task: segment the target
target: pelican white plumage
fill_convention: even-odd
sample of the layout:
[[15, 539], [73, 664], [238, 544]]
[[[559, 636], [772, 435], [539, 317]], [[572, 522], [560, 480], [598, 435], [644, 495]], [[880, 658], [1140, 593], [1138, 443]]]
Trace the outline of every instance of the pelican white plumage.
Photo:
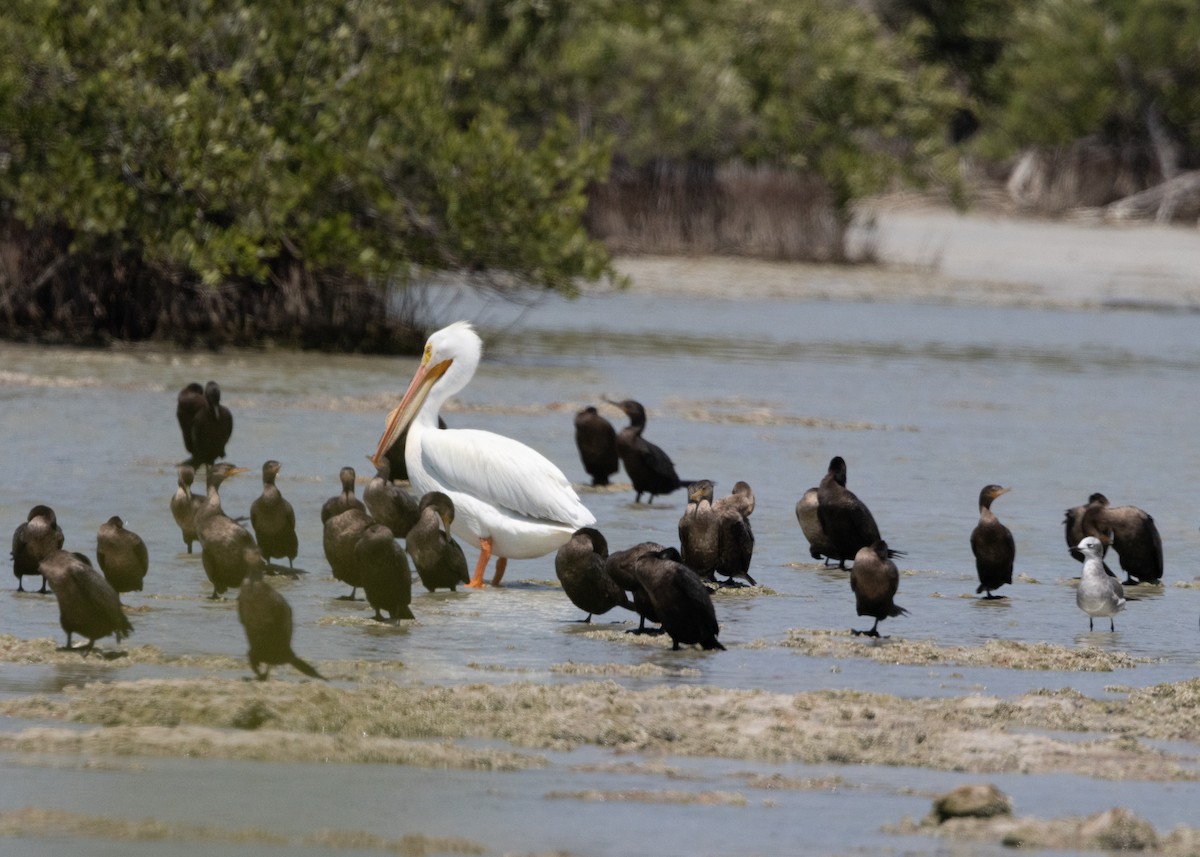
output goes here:
[[480, 587], [491, 555], [498, 556], [493, 585], [500, 585], [508, 559], [534, 558], [550, 553], [569, 540], [576, 529], [595, 523], [595, 518], [582, 503], [562, 471], [537, 451], [511, 438], [483, 430], [467, 429], [438, 429], [438, 412], [445, 401], [468, 385], [481, 359], [482, 341], [468, 322], [456, 322], [429, 336], [420, 364], [399, 405], [389, 414], [387, 424], [372, 460], [377, 464], [407, 428], [405, 456], [410, 482], [419, 495], [438, 490], [452, 498], [456, 512], [452, 527], [454, 534], [478, 542], [481, 553], [469, 586]]

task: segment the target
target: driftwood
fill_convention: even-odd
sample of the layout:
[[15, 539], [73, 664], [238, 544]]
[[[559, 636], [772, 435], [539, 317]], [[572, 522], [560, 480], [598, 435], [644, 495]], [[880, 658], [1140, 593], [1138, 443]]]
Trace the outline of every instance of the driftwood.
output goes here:
[[1181, 173], [1170, 179], [1147, 189], [1111, 203], [1104, 207], [1104, 218], [1115, 221], [1152, 219], [1159, 223], [1182, 222], [1196, 223], [1200, 218], [1200, 170]]

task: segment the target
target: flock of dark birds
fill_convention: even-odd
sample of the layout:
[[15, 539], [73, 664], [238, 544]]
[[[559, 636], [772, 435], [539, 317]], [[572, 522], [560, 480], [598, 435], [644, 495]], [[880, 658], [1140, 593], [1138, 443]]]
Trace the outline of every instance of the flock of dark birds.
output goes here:
[[[557, 551], [554, 569], [569, 600], [590, 618], [619, 606], [639, 614], [637, 633], [667, 633], [677, 650], [681, 643], [722, 650], [711, 592], [720, 587], [752, 584], [754, 492], [742, 481], [727, 496], [715, 497], [712, 481], [680, 479], [668, 454], [645, 438], [646, 414], [641, 403], [625, 400], [611, 403], [626, 413], [630, 423], [619, 432], [592, 406], [575, 416], [575, 439], [583, 465], [594, 486], [604, 486], [623, 465], [639, 503], [686, 487], [687, 503], [678, 525], [679, 548], [649, 541], [610, 554], [605, 537], [594, 527], [580, 527]], [[271, 459], [262, 465], [262, 492], [250, 507], [249, 525], [223, 512], [219, 491], [224, 480], [247, 470], [223, 461], [234, 424], [217, 383], [189, 384], [178, 394], [176, 414], [188, 458], [177, 466], [177, 488], [169, 504], [189, 554], [197, 542], [213, 599], [238, 588], [237, 611], [249, 643], [248, 660], [257, 679], [266, 679], [271, 666], [289, 664], [307, 676], [323, 677], [293, 652], [291, 607], [263, 575], [292, 573], [298, 550], [295, 511], [275, 483], [281, 463]], [[377, 620], [412, 619], [410, 558], [425, 589], [455, 589], [471, 580], [464, 551], [450, 534], [456, 508], [448, 495], [434, 490], [416, 500], [394, 481], [407, 478], [402, 451], [382, 458], [360, 501], [356, 494], [356, 472], [348, 466], [340, 471], [341, 490], [321, 507], [324, 553], [335, 578], [352, 588], [343, 599], [354, 600], [360, 587]], [[88, 641], [80, 650], [86, 656], [97, 640], [112, 635], [118, 642], [134, 631], [122, 608], [120, 594], [141, 589], [150, 563], [145, 543], [114, 515], [97, 531], [96, 571], [87, 555], [63, 550], [64, 536], [49, 505], [35, 505], [13, 534], [12, 561], [20, 592], [25, 577], [40, 575], [56, 596], [68, 650], [76, 633]], [[894, 602], [900, 578], [894, 559], [905, 555], [884, 542], [870, 510], [847, 486], [847, 462], [835, 456], [819, 485], [805, 492], [794, 509], [813, 558], [845, 570], [847, 561], [858, 615], [876, 620], [870, 630], [853, 632], [877, 638], [879, 621], [908, 612]], [[1116, 553], [1128, 584], [1160, 582], [1163, 572], [1162, 544], [1151, 516], [1133, 506], [1114, 507], [1098, 492], [1086, 504], [1067, 510], [1064, 525], [1070, 553], [1085, 565], [1076, 603], [1090, 618], [1112, 616], [1126, 604], [1122, 587], [1103, 559], [1110, 548]], [[979, 495], [979, 520], [970, 537], [979, 579], [978, 593], [991, 600], [996, 590], [1011, 583], [1016, 550], [1013, 536], [990, 508], [1008, 489], [987, 484]], [[191, 490], [199, 468], [206, 471], [206, 494]], [[287, 559], [288, 568], [270, 562]]]

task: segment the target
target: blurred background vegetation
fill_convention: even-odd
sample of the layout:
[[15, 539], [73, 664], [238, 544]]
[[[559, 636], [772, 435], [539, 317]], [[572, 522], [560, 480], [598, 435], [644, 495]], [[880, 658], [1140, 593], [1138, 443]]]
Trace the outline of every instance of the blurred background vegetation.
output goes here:
[[791, 260], [850, 262], [846, 239], [861, 200], [903, 187], [923, 188], [961, 205], [987, 183], [1004, 182], [1018, 205], [1041, 214], [1108, 205], [1128, 215], [1195, 220], [1200, 133], [1200, 5], [1180, 0], [463, 0], [10, 0], [0, 8], [0, 336], [83, 343], [154, 339], [192, 344], [259, 343], [352, 350], [401, 351], [424, 339], [402, 298], [412, 284], [448, 277], [503, 291], [542, 287], [571, 293], [580, 283], [614, 277], [610, 255], [635, 252], [740, 254]]

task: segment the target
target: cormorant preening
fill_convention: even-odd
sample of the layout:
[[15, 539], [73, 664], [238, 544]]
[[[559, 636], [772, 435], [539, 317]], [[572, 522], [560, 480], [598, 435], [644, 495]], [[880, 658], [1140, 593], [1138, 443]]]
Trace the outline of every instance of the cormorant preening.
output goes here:
[[195, 518], [197, 509], [205, 503], [205, 497], [191, 491], [195, 475], [194, 467], [189, 464], [182, 464], [177, 467], [177, 488], [170, 501], [170, 507], [174, 520], [180, 528], [182, 537], [187, 547], [187, 552], [191, 555], [194, 542], [198, 540]]
[[205, 406], [194, 414], [191, 425], [192, 441], [190, 463], [196, 466], [203, 464], [210, 466], [219, 458], [225, 458], [227, 445], [233, 429], [233, 418], [229, 409], [220, 403], [221, 391], [216, 381], [208, 381], [203, 392]]
[[641, 404], [633, 400], [617, 402], [606, 400], [622, 409], [630, 419], [630, 423], [617, 434], [617, 452], [636, 493], [635, 502], [639, 502], [643, 493], [649, 493], [648, 503], [652, 503], [654, 496], [668, 494], [695, 480], [681, 481], [669, 456], [659, 447], [645, 440], [642, 435], [646, 424], [645, 410]]
[[453, 502], [444, 492], [429, 492], [421, 498], [417, 523], [410, 529], [405, 541], [407, 551], [412, 559], [422, 583], [429, 592], [443, 587], [455, 591], [457, 585], [469, 582], [470, 576], [465, 555], [461, 547], [453, 538], [450, 531], [455, 512]]
[[349, 596], [340, 596], [339, 600], [355, 600], [357, 588], [362, 585], [355, 549], [360, 538], [370, 525], [374, 522], [363, 509], [351, 508], [326, 520], [323, 533], [323, 544], [325, 555], [335, 579], [352, 586], [352, 591]]
[[[846, 462], [839, 456], [835, 456], [831, 461], [818, 489], [818, 518], [832, 549], [831, 558], [839, 560], [839, 568], [845, 568], [845, 561], [854, 559], [861, 548], [870, 546], [880, 540], [879, 530], [867, 506], [851, 491], [846, 487], [847, 473]], [[904, 555], [895, 551], [890, 551], [889, 556]]]
[[622, 587], [615, 582], [605, 569], [608, 553], [607, 541], [599, 531], [591, 527], [577, 529], [568, 542], [558, 549], [555, 559], [555, 570], [564, 592], [572, 603], [587, 614], [581, 622], [590, 623], [592, 615], [602, 615], [618, 605], [636, 612], [636, 608]]
[[875, 618], [875, 622], [871, 629], [864, 631], [853, 630], [854, 635], [880, 637], [877, 628], [880, 621], [885, 618], [907, 615], [908, 611], [894, 603], [894, 597], [898, 589], [899, 575], [896, 565], [891, 560], [886, 542], [877, 539], [872, 545], [861, 548], [854, 557], [850, 580], [851, 588], [855, 595], [857, 615]]
[[596, 407], [588, 406], [576, 414], [574, 420], [575, 440], [584, 469], [592, 478], [592, 486], [600, 486], [609, 485], [609, 476], [618, 471], [619, 463], [617, 450], [616, 431], [610, 422], [598, 413]]
[[255, 547], [254, 539], [246, 529], [223, 512], [219, 495], [220, 485], [228, 478], [247, 470], [225, 463], [209, 465], [207, 475], [207, 494], [204, 504], [198, 508], [195, 516], [205, 574], [214, 587], [211, 599], [217, 601], [226, 590], [239, 587], [245, 576], [245, 560], [243, 555], [246, 547]]
[[250, 518], [256, 541], [263, 557], [269, 563], [273, 557], [288, 558], [289, 568], [294, 568], [293, 561], [298, 552], [298, 542], [294, 509], [291, 503], [283, 497], [276, 485], [276, 477], [282, 467], [277, 460], [268, 460], [262, 465], [262, 494], [251, 503]]
[[117, 592], [93, 567], [85, 555], [56, 549], [40, 562], [41, 573], [52, 589], [59, 605], [61, 626], [67, 634], [66, 649], [71, 649], [72, 635], [78, 633], [89, 641], [81, 650], [85, 656], [93, 649], [95, 640], [113, 634], [118, 643], [134, 629], [123, 612]]
[[396, 539], [406, 538], [408, 532], [417, 521], [418, 513], [418, 504], [407, 492], [392, 482], [389, 460], [385, 457], [379, 463], [375, 475], [369, 482], [364, 492], [363, 500], [370, 515], [379, 523], [387, 527]]
[[121, 517], [113, 516], [98, 528], [96, 558], [104, 577], [118, 594], [133, 591], [142, 591], [144, 578], [148, 570], [149, 559], [146, 545], [138, 534], [125, 528]]
[[353, 509], [366, 513], [366, 505], [355, 496], [355, 489], [356, 473], [353, 467], [342, 467], [339, 473], [341, 492], [325, 501], [321, 510], [321, 520], [324, 525], [329, 519], [343, 512]]
[[[251, 545], [243, 549], [241, 564], [246, 573], [237, 598], [238, 617], [245, 631], [249, 645], [248, 660], [257, 680], [267, 679], [271, 665], [289, 664], [304, 674], [314, 678], [325, 680], [314, 667], [296, 655], [291, 646], [293, 627], [292, 610], [285, 598], [263, 579], [263, 558], [257, 547]], [[259, 664], [265, 665], [260, 673]]]
[[818, 509], [819, 504], [817, 487], [812, 487], [805, 492], [795, 506], [796, 517], [804, 535], [809, 544], [810, 557], [815, 560], [823, 560], [826, 566], [834, 552], [833, 546], [826, 535], [819, 520]]
[[380, 611], [386, 611], [389, 619], [415, 619], [409, 606], [411, 602], [411, 572], [403, 549], [397, 543], [390, 528], [375, 521], [362, 532], [354, 548], [356, 565], [366, 600], [375, 611], [374, 618], [379, 621], [385, 621]]
[[1076, 593], [1076, 605], [1089, 616], [1089, 630], [1094, 630], [1094, 617], [1098, 616], [1110, 618], [1110, 630], [1115, 631], [1115, 624], [1112, 617], [1125, 606], [1126, 601], [1121, 583], [1117, 579], [1106, 572], [1103, 562], [1103, 543], [1099, 538], [1088, 536], [1081, 540], [1075, 548], [1084, 558], [1081, 580]]
[[705, 479], [691, 483], [688, 487], [688, 501], [677, 528], [680, 545], [681, 561], [703, 579], [715, 581], [714, 572], [720, 560], [720, 519], [713, 503], [714, 486], [710, 480]]
[[633, 605], [640, 618], [639, 628], [631, 633], [661, 633], [661, 629], [645, 629], [645, 622], [659, 623], [659, 617], [649, 596], [635, 572], [637, 562], [643, 557], [660, 553], [666, 549], [662, 544], [647, 541], [640, 543], [630, 548], [610, 554], [605, 564], [606, 572], [618, 586], [632, 595]]
[[1012, 575], [1015, 556], [1015, 542], [1009, 529], [999, 521], [991, 509], [992, 501], [1011, 490], [994, 484], [989, 484], [982, 489], [979, 496], [979, 522], [970, 535], [970, 543], [975, 559], [977, 572], [980, 583], [976, 590], [977, 594], [986, 593], [985, 598], [990, 599], [1002, 597], [993, 595], [993, 591], [1003, 585], [1012, 583]]
[[728, 577], [721, 585], [734, 585], [733, 577], [745, 578], [752, 586], [757, 584], [749, 572], [755, 541], [749, 518], [755, 507], [754, 493], [748, 483], [739, 480], [730, 495], [717, 499], [713, 505], [717, 518], [718, 540], [718, 561], [714, 570]]
[[[55, 513], [49, 506], [39, 504], [31, 508], [25, 521], [15, 528], [12, 541], [12, 557], [14, 574], [18, 580], [18, 591], [23, 591], [23, 577], [42, 574], [39, 567], [40, 561], [53, 552], [61, 549], [64, 542], [64, 534], [58, 525]], [[45, 593], [47, 584], [44, 576], [39, 593]]]
[[654, 606], [664, 630], [673, 640], [673, 649], [679, 649], [680, 643], [701, 645], [705, 649], [725, 649], [717, 639], [719, 628], [710, 594], [697, 574], [681, 562], [679, 553], [672, 547], [657, 553], [644, 555], [636, 563], [634, 571]]
[[1117, 552], [1121, 568], [1128, 574], [1124, 585], [1135, 585], [1140, 582], [1160, 582], [1163, 574], [1163, 556], [1161, 539], [1152, 517], [1138, 507], [1132, 506], [1112, 507], [1104, 494], [1093, 493], [1087, 505], [1066, 510], [1064, 521], [1065, 533], [1072, 555], [1082, 562], [1083, 556], [1076, 544], [1087, 535], [1101, 540], [1103, 554], [1110, 545]]

